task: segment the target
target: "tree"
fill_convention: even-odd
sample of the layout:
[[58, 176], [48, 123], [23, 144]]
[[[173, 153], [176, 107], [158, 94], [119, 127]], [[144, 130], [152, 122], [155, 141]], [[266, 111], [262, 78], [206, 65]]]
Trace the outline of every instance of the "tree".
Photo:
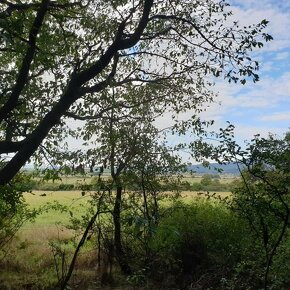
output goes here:
[[31, 176], [24, 173], [19, 173], [14, 179], [12, 184], [8, 185], [1, 186], [0, 207], [0, 256], [3, 258], [2, 256], [5, 251], [5, 247], [14, 237], [17, 232], [25, 222], [33, 221], [39, 212], [34, 209], [30, 209], [28, 205], [24, 201], [22, 197], [22, 193], [26, 191], [28, 193], [31, 189]]
[[[144, 102], [142, 105], [142, 110], [133, 108], [122, 109], [112, 108], [108, 113], [108, 118], [103, 121], [102, 124], [92, 124], [91, 127], [96, 127], [99, 133], [96, 140], [98, 145], [93, 150], [89, 150], [89, 155], [97, 158], [98, 163], [103, 163], [103, 166], [110, 169], [112, 181], [111, 187], [111, 193], [115, 193], [112, 215], [114, 228], [114, 245], [116, 257], [120, 265], [122, 272], [126, 274], [131, 274], [131, 269], [122, 246], [122, 219], [123, 195], [127, 186], [138, 188], [140, 196], [140, 189], [142, 192], [144, 211], [144, 216], [149, 221], [151, 217], [148, 208], [147, 195], [150, 176], [152, 182], [157, 175], [164, 176], [170, 170], [176, 170], [181, 168], [176, 165], [180, 160], [170, 154], [167, 147], [160, 143], [160, 131], [152, 124], [152, 120], [159, 111], [155, 108], [151, 108], [149, 103]], [[107, 96], [108, 101], [113, 104], [119, 99], [123, 97], [123, 93], [115, 92]], [[134, 95], [138, 98], [137, 91]], [[143, 98], [141, 93], [140, 98]]]
[[[270, 289], [270, 284], [274, 282], [270, 277], [270, 272], [275, 257], [279, 252], [280, 248], [288, 236], [290, 223], [290, 192], [289, 188], [290, 176], [290, 143], [289, 132], [281, 139], [271, 133], [267, 138], [263, 138], [258, 135], [243, 149], [228, 135], [222, 143], [220, 150], [228, 160], [235, 162], [240, 169], [241, 175], [241, 181], [236, 184], [233, 190], [233, 197], [230, 203], [232, 209], [245, 219], [248, 223], [253, 234], [257, 240], [257, 244], [262, 250], [264, 255], [263, 259], [262, 268], [263, 278], [262, 276], [263, 289]], [[227, 151], [224, 149], [228, 147]]]
[[[188, 109], [201, 110], [200, 105], [213, 98], [207, 87], [206, 75], [223, 76], [230, 81], [245, 83], [247, 76], [257, 81], [258, 63], [249, 57], [249, 53], [253, 48], [262, 46], [261, 38], [267, 41], [272, 37], [262, 32], [267, 24], [266, 20], [247, 28], [240, 28], [237, 21], [230, 26], [225, 21], [231, 13], [225, 2], [205, 1], [156, 1], [150, 0], [130, 1], [112, 0], [108, 1], [47, 0], [15, 2], [0, 0], [0, 35], [1, 39], [0, 54], [1, 63], [0, 140], [0, 151], [2, 158], [7, 152], [13, 156], [0, 170], [0, 184], [7, 184], [32, 156], [40, 156], [39, 161], [45, 156], [53, 153], [68, 134], [77, 135], [68, 125], [71, 119], [87, 120], [86, 130], [90, 129], [90, 121], [99, 122], [112, 107], [121, 108], [133, 107], [138, 108], [140, 103], [147, 102], [165, 111], [170, 110], [181, 112]], [[108, 103], [107, 96], [112, 87], [129, 90], [131, 95], [113, 104]], [[134, 98], [134, 90], [144, 91], [144, 96], [140, 101]], [[88, 133], [87, 138], [93, 133]]]
[[[115, 258], [123, 274], [130, 275], [136, 268], [136, 263], [131, 263], [132, 258], [131, 251], [128, 251], [128, 246], [133, 247], [124, 238], [132, 237], [131, 243], [136, 242], [135, 239], [143, 241], [142, 250], [146, 251], [145, 258], [150, 260], [148, 241], [152, 227], [158, 223], [159, 192], [167, 190], [161, 186], [161, 181], [168, 181], [172, 177], [176, 182], [176, 173], [185, 168], [180, 163], [180, 158], [172, 154], [164, 144], [160, 143], [160, 131], [152, 125], [151, 119], [155, 116], [147, 113], [151, 111], [148, 103], [143, 103], [143, 110], [136, 110], [132, 108], [126, 110], [115, 108], [108, 109], [108, 117], [100, 124], [91, 124], [100, 132], [96, 137], [97, 144], [94, 149], [89, 149], [87, 153], [92, 159], [93, 163], [104, 164], [101, 166], [110, 170], [111, 179], [103, 179], [101, 172], [95, 185], [96, 193], [92, 194], [92, 216], [86, 224], [86, 228], [77, 248], [69, 268], [68, 273], [64, 279], [60, 281], [64, 290], [71, 276], [78, 253], [85, 242], [90, 231], [97, 233], [103, 241], [103, 249], [107, 251], [112, 264]], [[107, 96], [109, 102], [113, 104], [120, 95], [114, 91]], [[97, 221], [104, 213], [107, 223]], [[110, 246], [110, 251], [105, 247]], [[107, 232], [106, 237], [102, 233]], [[81, 222], [75, 223], [79, 226]], [[174, 171], [175, 176], [171, 177]]]

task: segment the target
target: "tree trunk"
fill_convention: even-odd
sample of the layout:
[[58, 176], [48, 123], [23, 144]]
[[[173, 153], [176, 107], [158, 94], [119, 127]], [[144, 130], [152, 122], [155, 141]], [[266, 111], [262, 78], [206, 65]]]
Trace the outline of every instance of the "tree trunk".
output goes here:
[[127, 259], [123, 250], [121, 238], [121, 230], [120, 215], [121, 211], [122, 191], [122, 187], [119, 185], [117, 185], [117, 188], [115, 201], [113, 213], [114, 231], [114, 244], [116, 253], [116, 257], [120, 266], [121, 270], [123, 274], [127, 275], [131, 274], [131, 269], [128, 263]]

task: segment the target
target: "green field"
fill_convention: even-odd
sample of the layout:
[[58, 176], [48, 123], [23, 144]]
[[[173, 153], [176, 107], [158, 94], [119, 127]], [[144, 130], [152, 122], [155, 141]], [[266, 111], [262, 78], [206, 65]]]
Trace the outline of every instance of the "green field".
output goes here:
[[[69, 223], [70, 216], [68, 212], [62, 212], [59, 210], [50, 209], [38, 215], [34, 222], [28, 222], [24, 224], [6, 250], [5, 256], [0, 260], [1, 264], [0, 281], [10, 289], [39, 289], [37, 288], [29, 288], [29, 285], [42, 285], [50, 289], [50, 283], [55, 283], [57, 278], [53, 253], [53, 244], [65, 243], [71, 239], [74, 235], [73, 231], [66, 228]], [[87, 203], [90, 198], [89, 195], [82, 196], [80, 191], [34, 191], [31, 193], [25, 193], [24, 198], [31, 208], [38, 209], [50, 203], [57, 202], [62, 205], [67, 206], [69, 210], [73, 212], [75, 217], [79, 217], [86, 212]], [[72, 252], [74, 248], [70, 243], [66, 246], [68, 254]], [[85, 250], [83, 256], [87, 255]]]
[[[89, 195], [82, 196], [80, 191], [34, 191], [31, 193], [25, 193], [24, 196], [26, 202], [33, 208], [38, 208], [48, 203], [52, 203], [56, 201], [62, 205], [67, 206], [69, 210], [73, 212], [76, 216], [80, 216], [85, 210], [85, 207], [90, 197]], [[24, 228], [33, 228], [53, 226], [60, 222], [64, 223], [68, 222], [69, 218], [68, 213], [57, 210], [50, 210], [47, 212], [45, 212], [39, 215], [34, 223], [26, 224]]]
[[[202, 180], [203, 176], [201, 175], [194, 176], [188, 175], [184, 175], [182, 180], [185, 181], [190, 182], [188, 183], [198, 182], [198, 183]], [[239, 177], [232, 176], [220, 175], [219, 181], [223, 184], [227, 184], [233, 182], [235, 180], [239, 179]]]
[[[18, 235], [20, 239], [30, 239], [32, 235], [37, 237], [37, 241], [41, 243], [61, 235], [68, 235], [69, 231], [64, 227], [69, 224], [70, 216], [68, 212], [58, 210], [50, 209], [45, 211], [37, 216], [34, 222], [28, 222], [24, 224]], [[67, 207], [69, 211], [73, 212], [75, 217], [80, 217], [86, 213], [86, 209], [88, 205], [88, 202], [91, 198], [89, 194], [82, 196], [81, 191], [75, 190], [73, 191], [34, 191], [31, 193], [25, 193], [24, 196], [25, 200], [31, 208], [39, 209], [41, 207], [56, 202]], [[182, 191], [181, 197], [184, 201], [189, 202], [193, 199], [206, 197], [206, 192], [202, 193], [190, 191]], [[220, 192], [216, 195], [223, 197], [229, 196], [230, 192]], [[163, 204], [168, 202], [162, 201]]]

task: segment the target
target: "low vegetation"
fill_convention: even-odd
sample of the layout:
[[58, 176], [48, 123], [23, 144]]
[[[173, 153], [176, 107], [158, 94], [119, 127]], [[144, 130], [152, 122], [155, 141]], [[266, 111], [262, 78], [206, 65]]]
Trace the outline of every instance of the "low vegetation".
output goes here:
[[[263, 275], [265, 264], [263, 257], [263, 243], [257, 237], [249, 225], [246, 218], [232, 208], [245, 197], [235, 193], [230, 199], [216, 199], [213, 193], [205, 192], [198, 195], [193, 191], [195, 183], [203, 186], [204, 192], [209, 189], [205, 186], [222, 185], [224, 189], [242, 186], [242, 181], [237, 179], [231, 180], [206, 175], [200, 178], [183, 179], [180, 183], [180, 195], [175, 195], [176, 186], [172, 188], [163, 187], [163, 194], [159, 193], [158, 220], [152, 200], [148, 200], [149, 216], [144, 215], [144, 205], [139, 192], [128, 191], [123, 201], [121, 218], [122, 228], [122, 246], [126, 260], [130, 266], [130, 273], [124, 277], [118, 266], [118, 258], [113, 248], [114, 230], [112, 215], [113, 199], [108, 191], [97, 191], [96, 177], [89, 178], [84, 183], [95, 187], [96, 191], [44, 191], [34, 190], [30, 193], [25, 193], [24, 198], [29, 208], [38, 208], [38, 214], [34, 222], [26, 223], [15, 239], [2, 251], [0, 283], [2, 289], [53, 289], [63, 281], [68, 273], [70, 264], [83, 234], [92, 215], [98, 211], [94, 224], [89, 230], [74, 265], [74, 270], [69, 281], [70, 289], [104, 289], [118, 286], [123, 289], [263, 289]], [[274, 289], [287, 289], [290, 285], [288, 262], [290, 255], [289, 240], [284, 238], [273, 260], [273, 266], [268, 280]], [[221, 192], [223, 197], [228, 195]], [[65, 182], [72, 182], [69, 178]]]

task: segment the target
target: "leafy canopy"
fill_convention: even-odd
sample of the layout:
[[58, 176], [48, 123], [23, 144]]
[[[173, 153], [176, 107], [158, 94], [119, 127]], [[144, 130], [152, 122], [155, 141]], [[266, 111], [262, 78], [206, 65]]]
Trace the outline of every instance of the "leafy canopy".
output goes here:
[[[135, 0], [110, 1], [89, 0], [85, 1], [71, 0], [28, 0], [26, 1], [0, 1], [0, 71], [0, 155], [10, 153], [13, 157], [0, 168], [0, 184], [5, 184], [10, 181], [25, 163], [33, 156], [38, 156], [39, 160], [49, 159], [68, 135], [89, 140], [94, 136], [101, 136], [103, 122], [110, 117], [109, 114], [113, 109], [119, 112], [115, 122], [127, 116], [138, 118], [146, 107], [146, 116], [152, 121], [166, 112], [177, 113], [192, 111], [196, 114], [203, 109], [203, 104], [212, 100], [214, 96], [211, 92], [207, 76], [223, 77], [229, 81], [245, 83], [247, 77], [257, 81], [258, 63], [250, 58], [250, 52], [256, 47], [261, 47], [264, 42], [272, 39], [262, 31], [268, 25], [266, 20], [248, 27], [240, 27], [237, 21], [232, 23], [228, 20], [231, 13], [224, 1], [175, 0], [171, 1]], [[73, 130], [69, 124], [76, 119], [83, 121], [82, 130]], [[193, 128], [199, 128], [200, 123], [197, 117], [190, 124]], [[188, 124], [178, 124], [177, 128], [184, 129]], [[118, 93], [112, 102], [112, 90]]]

